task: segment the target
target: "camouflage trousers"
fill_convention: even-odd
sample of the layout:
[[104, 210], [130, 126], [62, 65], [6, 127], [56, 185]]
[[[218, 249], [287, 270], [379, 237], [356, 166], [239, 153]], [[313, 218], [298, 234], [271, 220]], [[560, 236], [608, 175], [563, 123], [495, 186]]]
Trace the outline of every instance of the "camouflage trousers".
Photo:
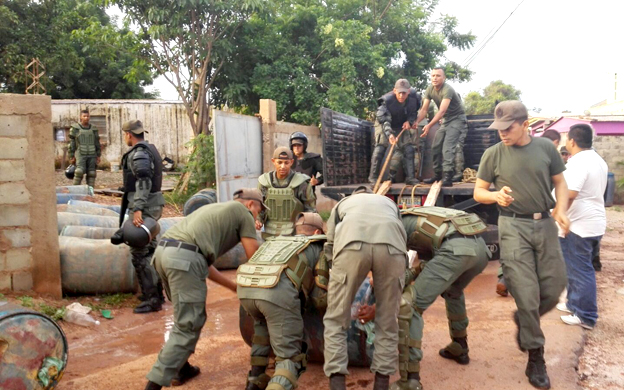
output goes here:
[[96, 169], [97, 163], [96, 165], [97, 156], [82, 156], [76, 155], [76, 167], [73, 181], [73, 185], [80, 185], [86, 172], [86, 184], [92, 187], [94, 186], [97, 173]]
[[407, 372], [419, 372], [423, 354], [421, 345], [424, 325], [422, 313], [433, 304], [437, 297], [441, 295], [445, 299], [450, 338], [457, 338], [465, 337], [469, 322], [466, 312], [464, 290], [473, 279], [485, 269], [491, 255], [483, 239], [479, 237], [459, 237], [445, 240], [433, 258], [428, 261], [414, 283], [404, 289], [399, 318], [399, 368], [401, 375], [407, 377]]

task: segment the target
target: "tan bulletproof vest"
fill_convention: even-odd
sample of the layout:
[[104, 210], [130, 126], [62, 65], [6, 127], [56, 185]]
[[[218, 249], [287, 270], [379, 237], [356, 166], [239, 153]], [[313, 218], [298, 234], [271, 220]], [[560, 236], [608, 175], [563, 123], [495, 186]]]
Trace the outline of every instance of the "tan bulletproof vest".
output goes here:
[[307, 297], [315, 283], [315, 278], [303, 251], [312, 243], [326, 240], [326, 235], [315, 235], [313, 236], [278, 236], [269, 238], [255, 253], [249, 261], [238, 268], [236, 279], [238, 285], [244, 287], [274, 288], [278, 283], [281, 275], [284, 271], [298, 291], [302, 290]]
[[458, 232], [463, 235], [469, 236], [478, 234], [484, 232], [487, 228], [486, 224], [475, 214], [468, 213], [464, 211], [438, 207], [417, 207], [401, 211], [401, 215], [412, 215], [418, 217], [417, 221], [416, 228], [408, 238], [407, 245], [408, 249], [415, 250], [420, 253], [431, 253], [435, 250], [439, 249], [444, 238]]
[[260, 184], [267, 187], [265, 203], [270, 210], [267, 211], [267, 221], [264, 227], [265, 233], [272, 236], [287, 235], [292, 235], [294, 232], [294, 223], [298, 214], [304, 211], [304, 205], [296, 196], [295, 190], [308, 179], [308, 176], [295, 173], [287, 187], [283, 188], [274, 188], [272, 182], [269, 172], [259, 177]]

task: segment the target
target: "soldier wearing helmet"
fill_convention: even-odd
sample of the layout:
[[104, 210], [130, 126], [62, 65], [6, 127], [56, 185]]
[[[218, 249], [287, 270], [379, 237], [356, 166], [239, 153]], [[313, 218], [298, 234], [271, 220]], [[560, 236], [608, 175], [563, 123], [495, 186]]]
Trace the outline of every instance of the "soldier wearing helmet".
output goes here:
[[[296, 388], [298, 379], [306, 368], [306, 347], [304, 341], [304, 326], [302, 313], [306, 300], [310, 300], [318, 310], [324, 310], [326, 303], [327, 286], [329, 274], [329, 267], [322, 248], [327, 238], [323, 233], [323, 221], [318, 213], [300, 213], [296, 220], [294, 236], [279, 236], [270, 238], [263, 244], [249, 261], [237, 269], [237, 293], [243, 307], [254, 320], [254, 332], [251, 351], [251, 365], [245, 390], [290, 390]], [[265, 372], [268, 365], [271, 349], [276, 356], [275, 371], [271, 378]]]
[[307, 175], [311, 178], [309, 183], [314, 187], [323, 184], [323, 161], [321, 155], [307, 152], [308, 142], [307, 136], [301, 132], [293, 132], [289, 138], [290, 148], [293, 153], [295, 158], [295, 162], [292, 169], [296, 172], [299, 172]]

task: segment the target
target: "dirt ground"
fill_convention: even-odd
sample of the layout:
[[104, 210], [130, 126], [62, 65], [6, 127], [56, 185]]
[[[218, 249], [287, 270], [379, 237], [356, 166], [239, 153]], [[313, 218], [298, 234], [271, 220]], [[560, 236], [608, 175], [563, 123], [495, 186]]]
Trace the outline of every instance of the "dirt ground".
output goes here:
[[[515, 343], [515, 328], [510, 318], [515, 306], [512, 299], [500, 297], [494, 292], [498, 262], [492, 261], [486, 269], [466, 290], [467, 308], [471, 323], [468, 329], [471, 363], [464, 367], [439, 357], [437, 351], [449, 342], [443, 299], [439, 299], [424, 315], [425, 329], [423, 343], [424, 359], [421, 365], [422, 383], [426, 389], [533, 389], [526, 379], [524, 372], [527, 356], [518, 350]], [[602, 242], [603, 271], [597, 273], [600, 320], [594, 330], [589, 331], [563, 324], [558, 317], [563, 314], [554, 310], [542, 318], [542, 326], [546, 335], [546, 361], [553, 389], [624, 389], [624, 263], [620, 254], [624, 251], [624, 212], [618, 207], [608, 209], [608, 230]], [[104, 320], [98, 328], [85, 328], [60, 321], [69, 341], [69, 362], [58, 390], [120, 389], [142, 389], [146, 382], [145, 378], [172, 326], [172, 306], [168, 302], [161, 312], [135, 316], [129, 305], [113, 311], [114, 319]], [[240, 337], [237, 298], [231, 291], [208, 281], [207, 321], [195, 353], [189, 361], [201, 368], [202, 374], [185, 385], [180, 389], [243, 389], [249, 365], [249, 348]], [[320, 364], [312, 363], [299, 381], [301, 389], [327, 389], [327, 381]], [[366, 368], [351, 368], [346, 386], [351, 390], [372, 389], [372, 375]], [[235, 271], [224, 271], [227, 276], [234, 279]]]

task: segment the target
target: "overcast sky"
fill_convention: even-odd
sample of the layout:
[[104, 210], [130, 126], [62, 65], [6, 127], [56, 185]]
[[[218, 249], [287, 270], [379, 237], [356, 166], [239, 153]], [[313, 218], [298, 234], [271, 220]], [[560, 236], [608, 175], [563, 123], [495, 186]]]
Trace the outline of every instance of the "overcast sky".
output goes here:
[[[618, 100], [624, 100], [624, 51], [623, 47], [624, 27], [624, 0], [611, 0], [440, 0], [437, 12], [458, 17], [460, 32], [472, 31], [477, 37], [474, 49], [466, 51], [451, 50], [445, 55], [449, 59], [464, 65], [469, 56], [476, 52], [491, 32], [497, 29], [516, 7], [520, 6], [468, 66], [474, 73], [472, 80], [466, 83], [452, 83], [456, 90], [464, 97], [468, 92], [481, 90], [493, 80], [500, 80], [521, 90], [523, 102], [530, 108], [541, 108], [543, 115], [556, 115], [565, 109], [580, 114], [592, 105], [606, 99], [614, 99], [614, 74], [619, 73]], [[177, 100], [177, 93], [162, 77], [156, 80], [155, 87], [161, 91], [161, 99]]]

